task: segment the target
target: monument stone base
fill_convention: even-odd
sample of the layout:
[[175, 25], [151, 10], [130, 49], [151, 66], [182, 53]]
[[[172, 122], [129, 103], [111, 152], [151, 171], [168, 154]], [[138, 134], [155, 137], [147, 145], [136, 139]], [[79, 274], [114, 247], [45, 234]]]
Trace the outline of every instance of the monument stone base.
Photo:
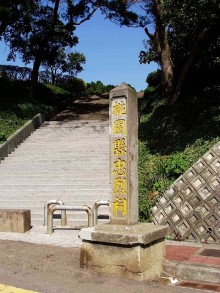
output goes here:
[[90, 228], [85, 228], [81, 230], [79, 235], [82, 240], [81, 253], [80, 259], [81, 267], [91, 269], [100, 272], [116, 274], [119, 276], [136, 280], [141, 281], [147, 280], [151, 281], [160, 278], [163, 268], [163, 263], [165, 255], [165, 244], [164, 239], [167, 232], [167, 227], [163, 226], [157, 226], [153, 224], [145, 223], [139, 223], [131, 226], [115, 225], [109, 223]]

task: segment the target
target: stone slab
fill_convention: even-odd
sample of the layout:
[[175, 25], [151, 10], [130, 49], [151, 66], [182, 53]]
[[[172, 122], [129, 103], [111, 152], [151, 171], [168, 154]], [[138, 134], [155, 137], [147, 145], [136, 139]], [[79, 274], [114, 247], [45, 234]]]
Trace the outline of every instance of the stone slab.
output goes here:
[[0, 232], [12, 232], [23, 233], [31, 229], [31, 214], [30, 210], [22, 209], [0, 209]]
[[98, 225], [94, 227], [88, 228], [84, 228], [80, 231], [79, 236], [82, 240], [107, 243], [113, 244], [128, 245], [133, 245], [138, 244], [145, 245], [153, 242], [157, 240], [165, 237], [167, 232], [167, 226], [161, 226], [155, 225], [151, 223], [138, 223], [134, 225], [127, 226], [107, 223], [104, 224]]
[[178, 262], [172, 262], [168, 260], [165, 260], [164, 265], [164, 274], [178, 278], [182, 280], [187, 280], [191, 281], [204, 282], [204, 280], [208, 281], [210, 283], [215, 284], [219, 284], [220, 276], [220, 267], [206, 266], [203, 264], [197, 264]]

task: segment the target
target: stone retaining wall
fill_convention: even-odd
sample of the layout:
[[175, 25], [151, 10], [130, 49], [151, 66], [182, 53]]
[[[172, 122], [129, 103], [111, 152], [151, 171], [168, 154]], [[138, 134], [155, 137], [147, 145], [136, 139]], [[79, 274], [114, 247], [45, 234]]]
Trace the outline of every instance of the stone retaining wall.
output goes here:
[[220, 244], [220, 142], [219, 142], [212, 148], [188, 170], [174, 182], [170, 189], [166, 191], [162, 197], [157, 202], [153, 208], [153, 220], [155, 224], [169, 225], [169, 232], [168, 234], [171, 239], [189, 241]]
[[31, 120], [26, 123], [12, 135], [2, 144], [0, 146], [0, 161], [2, 160], [9, 154], [21, 143], [35, 130], [44, 122], [45, 118], [43, 114], [39, 113]]

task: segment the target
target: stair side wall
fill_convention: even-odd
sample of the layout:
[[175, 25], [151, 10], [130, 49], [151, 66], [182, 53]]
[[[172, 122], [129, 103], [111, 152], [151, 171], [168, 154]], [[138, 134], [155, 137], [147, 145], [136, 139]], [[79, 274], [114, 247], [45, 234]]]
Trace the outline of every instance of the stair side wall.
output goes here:
[[38, 113], [38, 114], [34, 116], [32, 120], [30, 120], [26, 123], [12, 135], [2, 144], [0, 146], [0, 161], [4, 159], [6, 157], [12, 152], [13, 152], [16, 147], [20, 144], [29, 136], [30, 136], [33, 131], [37, 129], [40, 125], [44, 123], [45, 119], [45, 118], [44, 114]]

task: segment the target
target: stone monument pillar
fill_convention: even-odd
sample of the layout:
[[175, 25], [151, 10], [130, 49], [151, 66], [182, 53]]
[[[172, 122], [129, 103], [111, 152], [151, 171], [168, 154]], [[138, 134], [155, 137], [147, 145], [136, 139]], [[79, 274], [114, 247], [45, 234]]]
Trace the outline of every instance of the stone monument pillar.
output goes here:
[[137, 95], [135, 91], [126, 84], [124, 82], [110, 92], [110, 170], [111, 183], [110, 214], [110, 222], [105, 224], [101, 224], [91, 228], [85, 228], [81, 230], [79, 235], [82, 240], [80, 263], [81, 261], [81, 267], [92, 269], [99, 272], [112, 273], [128, 278], [139, 280], [155, 280], [161, 276], [165, 250], [164, 239], [168, 229], [164, 226], [157, 226], [153, 224], [145, 223], [138, 223], [138, 173], [137, 169], [138, 165], [138, 120]]
[[138, 223], [138, 162], [137, 164], [138, 156], [138, 123], [137, 100], [136, 92], [124, 83], [123, 83], [110, 92], [110, 109], [109, 113], [110, 123], [110, 165], [111, 189], [110, 222], [113, 224], [118, 224], [129, 225]]

